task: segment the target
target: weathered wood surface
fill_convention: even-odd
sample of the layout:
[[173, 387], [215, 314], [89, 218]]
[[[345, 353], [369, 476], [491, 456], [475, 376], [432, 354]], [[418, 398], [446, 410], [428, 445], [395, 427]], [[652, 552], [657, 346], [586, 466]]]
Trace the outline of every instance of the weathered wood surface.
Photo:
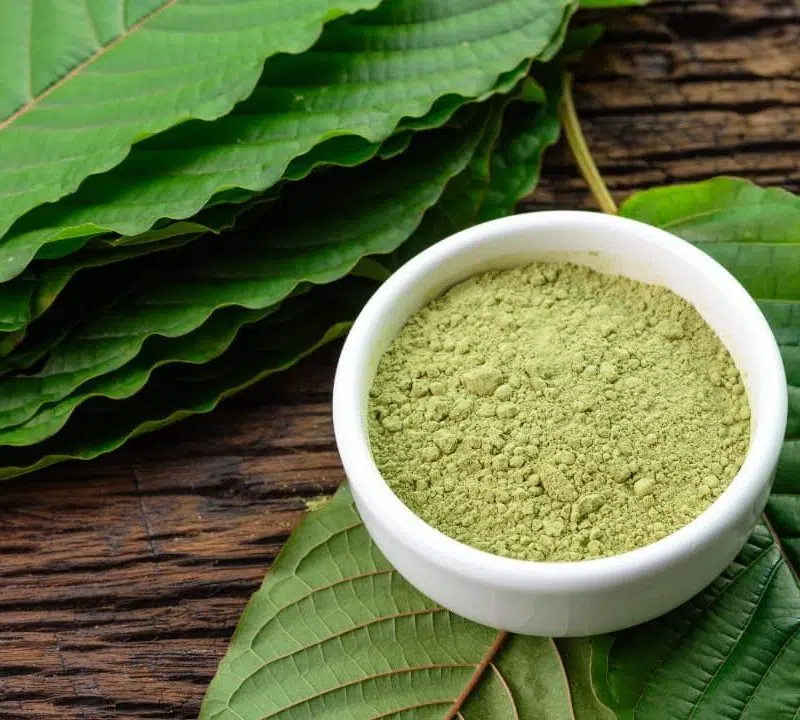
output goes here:
[[[333, 491], [343, 477], [332, 442], [328, 400], [336, 352], [333, 348], [223, 406], [213, 414], [138, 441], [112, 457], [85, 465], [66, 466], [4, 485], [0, 505], [0, 718], [195, 718], [206, 685], [222, 655], [242, 608], [305, 507], [304, 499]], [[730, 173], [800, 191], [800, 6], [791, 0], [672, 0], [617, 15], [604, 44], [577, 72], [577, 97], [587, 136], [614, 195], [621, 201], [633, 189]], [[562, 148], [549, 155], [541, 188], [527, 207], [590, 207], [590, 199]]]

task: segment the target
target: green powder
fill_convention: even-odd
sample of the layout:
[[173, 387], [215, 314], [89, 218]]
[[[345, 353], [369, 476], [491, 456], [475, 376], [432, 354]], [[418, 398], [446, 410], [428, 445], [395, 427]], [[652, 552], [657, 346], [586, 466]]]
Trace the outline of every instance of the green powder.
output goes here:
[[374, 459], [383, 476], [402, 501], [428, 523], [457, 540], [495, 554], [529, 560], [573, 561], [617, 554], [654, 542], [693, 520], [717, 498], [739, 470], [749, 443], [749, 408], [741, 378], [726, 349], [691, 305], [666, 289], [571, 265], [542, 263], [475, 276], [454, 287], [413, 316], [382, 358], [370, 394], [369, 429]]

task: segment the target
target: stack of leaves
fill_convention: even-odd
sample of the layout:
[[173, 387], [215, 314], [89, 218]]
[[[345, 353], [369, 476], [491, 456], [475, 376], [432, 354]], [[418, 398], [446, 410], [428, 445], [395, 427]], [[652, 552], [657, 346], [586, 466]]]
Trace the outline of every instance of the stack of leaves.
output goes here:
[[[131, 0], [119, 3], [21, 0], [0, 8], [0, 69], [0, 382], [0, 480], [68, 459], [95, 457], [142, 433], [215, 406], [220, 399], [291, 363], [344, 330], [377, 281], [401, 260], [453, 231], [482, 220], [508, 214], [537, 181], [543, 151], [556, 140], [564, 58], [591, 44], [598, 30], [591, 26], [565, 37], [579, 0]], [[590, 6], [632, 4], [631, 0], [588, 1]]]

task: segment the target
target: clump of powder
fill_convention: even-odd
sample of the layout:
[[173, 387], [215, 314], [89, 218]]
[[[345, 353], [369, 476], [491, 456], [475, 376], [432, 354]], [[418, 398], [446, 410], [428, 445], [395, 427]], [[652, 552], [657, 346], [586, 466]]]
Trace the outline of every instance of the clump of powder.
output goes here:
[[693, 520], [717, 498], [739, 470], [749, 443], [749, 408], [741, 378], [726, 349], [693, 307], [669, 290], [567, 264], [539, 264], [482, 274], [460, 283], [413, 316], [382, 357], [369, 397], [369, 432], [374, 459], [383, 476], [402, 501], [428, 523], [457, 540], [495, 554], [527, 560], [573, 561], [617, 554], [654, 542]]

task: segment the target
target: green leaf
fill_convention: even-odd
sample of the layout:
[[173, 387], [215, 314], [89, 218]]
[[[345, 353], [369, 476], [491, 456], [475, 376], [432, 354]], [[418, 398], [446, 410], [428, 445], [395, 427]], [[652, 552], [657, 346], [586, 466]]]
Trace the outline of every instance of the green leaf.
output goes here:
[[[108, 272], [108, 266], [151, 254], [164, 252], [188, 244], [208, 232], [219, 233], [233, 228], [235, 224], [246, 225], [248, 217], [256, 212], [262, 204], [277, 198], [277, 186], [274, 193], [265, 193], [247, 202], [215, 205], [206, 208], [188, 221], [173, 222], [132, 237], [100, 236], [93, 239], [79, 238], [57, 245], [65, 251], [63, 256], [57, 253], [47, 261], [36, 261], [25, 269], [23, 273], [0, 285], [0, 332], [15, 333], [23, 330], [45, 313], [77, 275], [89, 294], [97, 279]], [[65, 311], [62, 303], [62, 315], [70, 317], [76, 314]], [[96, 268], [98, 272], [82, 272]]]
[[598, 43], [605, 33], [605, 26], [597, 23], [593, 23], [576, 27], [570, 27], [559, 55], [559, 59], [565, 64], [579, 61], [583, 58], [588, 50]]
[[[259, 220], [258, 214], [263, 205], [278, 198], [282, 185], [254, 197], [252, 193], [232, 198], [239, 203], [225, 202], [208, 206], [188, 221], [171, 222], [135, 236], [101, 236], [96, 238], [80, 237], [47, 246], [53, 262], [35, 262], [20, 275], [0, 285], [0, 332], [15, 334], [0, 351], [0, 355], [8, 354], [24, 336], [23, 330], [46, 311], [76, 274], [88, 268], [99, 268], [136, 257], [186, 244], [206, 232], [218, 233], [236, 226], [247, 226]], [[407, 150], [413, 136], [412, 132], [405, 130], [394, 134], [382, 144], [370, 143], [356, 136], [340, 136], [321, 143], [308, 153], [295, 159], [287, 169], [284, 178], [295, 181], [305, 178], [314, 170], [324, 166], [355, 167], [377, 156], [387, 160]], [[460, 98], [457, 105], [448, 104], [445, 115], [439, 107], [435, 112], [413, 122], [414, 129], [425, 129], [430, 122], [436, 128], [440, 120], [446, 121], [465, 102]], [[33, 353], [25, 351], [23, 360], [11, 363], [14, 368], [24, 367]], [[524, 73], [529, 63], [507, 75], [506, 79], [518, 78], [520, 72]], [[0, 372], [6, 371], [10, 365], [0, 362]], [[62, 316], [69, 318], [74, 314], [62, 309]], [[495, 89], [504, 91], [506, 86], [498, 84]], [[226, 200], [231, 198], [231, 192], [226, 192]]]
[[[141, 389], [143, 383], [148, 380], [156, 366], [177, 362], [203, 362], [226, 347], [230, 341], [227, 329], [251, 322], [258, 312], [239, 308], [229, 308], [224, 320], [214, 323], [219, 311], [191, 335], [174, 338], [155, 337], [146, 342], [138, 355], [116, 370], [85, 383], [76, 392], [62, 400], [45, 406], [24, 424], [0, 432], [1, 441], [11, 444], [26, 444], [40, 441], [53, 432], [59, 431], [75, 409], [83, 402], [97, 395], [122, 398]], [[480, 136], [487, 138], [507, 137], [507, 141], [498, 150], [513, 144], [511, 136], [503, 131], [499, 121], [507, 104], [506, 100], [500, 98], [481, 108], [481, 116], [473, 119], [472, 124], [446, 135], [465, 141], [464, 132], [476, 134], [469, 143], [473, 158], [478, 157], [485, 171], [481, 176], [485, 184], [489, 180], [488, 168], [491, 163], [491, 147], [480, 141]], [[340, 186], [335, 172], [332, 177], [320, 177], [313, 186], [318, 188], [319, 203], [329, 202], [338, 207], [345, 207], [336, 196], [328, 198], [332, 190]], [[286, 199], [296, 204], [298, 216], [302, 213], [312, 195], [304, 191], [302, 185], [288, 193]], [[262, 369], [258, 357], [254, 357], [246, 371], [229, 382], [235, 385], [243, 384], [243, 377], [257, 377]], [[365, 260], [360, 260], [358, 274], [383, 280], [386, 271], [375, 263], [376, 269], [365, 268]], [[59, 436], [25, 456], [29, 459], [16, 461], [36, 465], [35, 455], [48, 452], [47, 448], [59, 440]], [[236, 355], [240, 343], [236, 343], [218, 362], [210, 365], [218, 367], [229, 361], [237, 364]], [[430, 138], [441, 156], [446, 145], [442, 141], [446, 131], [440, 131]], [[92, 422], [81, 420], [79, 410], [78, 416], [67, 423], [67, 434], [76, 425], [92, 426]], [[447, 211], [452, 218], [465, 210], [459, 201], [451, 204]], [[128, 403], [109, 403], [113, 407], [119, 407], [120, 414], [131, 415]], [[523, 139], [534, 128], [514, 124]], [[420, 158], [426, 156], [431, 145], [419, 146]], [[349, 201], [353, 201], [352, 186], [344, 186]], [[187, 378], [196, 375], [184, 367], [180, 372]], [[201, 356], [196, 345], [202, 342], [201, 348], [212, 348]], [[373, 193], [376, 186], [371, 180], [364, 183]], [[379, 163], [375, 171], [382, 175], [385, 163]], [[471, 222], [473, 214], [467, 213], [461, 223]], [[218, 284], [211, 295], [218, 300], [220, 292]], [[6, 455], [4, 462], [13, 464], [12, 456]], [[356, 227], [363, 220], [354, 213]], [[150, 383], [141, 391], [146, 398]], [[291, 217], [292, 213], [285, 210], [284, 217]], [[11, 469], [6, 474], [15, 474], [18, 470]], [[405, 188], [413, 187], [414, 183], [406, 183]], [[321, 213], [319, 218], [326, 218], [328, 213]], [[247, 263], [246, 267], [252, 269], [254, 263]], [[370, 196], [370, 202], [376, 202], [375, 196]], [[60, 460], [66, 454], [59, 451]], [[423, 138], [415, 140], [416, 147]], [[443, 196], [438, 203], [447, 202]], [[329, 222], [324, 230], [330, 232]], [[389, 195], [393, 197], [397, 194], [393, 191]], [[41, 322], [49, 320], [49, 314]], [[202, 382], [198, 377], [194, 382]]]
[[[563, 82], [563, 74], [556, 72], [543, 75], [544, 88], [532, 79], [526, 81], [515, 96], [507, 99], [501, 125], [499, 117], [487, 126], [478, 149], [467, 167], [449, 183], [441, 199], [425, 216], [422, 223], [413, 236], [396, 251], [387, 263], [395, 268], [434, 243], [473, 224], [511, 214], [520, 200], [532, 191], [538, 181], [544, 152], [557, 141], [560, 133], [558, 110]], [[526, 101], [531, 98], [544, 98], [544, 104]]]
[[[390, 161], [375, 161], [358, 169], [329, 172], [287, 188], [280, 203], [269, 206], [261, 229], [223, 239], [210, 237], [192, 244], [170, 261], [161, 262], [154, 278], [143, 288], [75, 330], [53, 349], [43, 367], [36, 373], [0, 380], [0, 428], [24, 423], [43, 405], [60, 401], [90, 379], [114, 371], [137, 356], [149, 336], [179, 337], [195, 330], [219, 308], [233, 305], [256, 311], [278, 303], [304, 281], [321, 285], [346, 275], [363, 255], [389, 252], [411, 235], [426, 211], [437, 201], [450, 178], [466, 167], [491, 112], [491, 104], [465, 129], [447, 129], [421, 134], [407, 152]], [[438, 162], [434, 165], [428, 159], [435, 154]]]
[[147, 342], [137, 356], [116, 370], [85, 382], [77, 391], [60, 401], [44, 407], [24, 423], [0, 430], [0, 446], [27, 446], [36, 444], [52, 436], [63, 428], [76, 408], [91, 399], [100, 397], [116, 400], [127, 399], [142, 389], [155, 370], [165, 365], [180, 363], [197, 365], [210, 362], [228, 349], [238, 333], [245, 325], [256, 322], [278, 310], [278, 305], [261, 310], [250, 310], [234, 307], [225, 308], [217, 312], [197, 329], [185, 335], [176, 338], [156, 337]]
[[152, 262], [147, 256], [158, 251], [160, 261], [168, 261], [173, 252], [198, 236], [178, 235], [144, 246], [106, 248], [102, 256], [88, 250], [79, 252], [66, 260], [39, 265], [36, 269], [30, 268], [22, 275], [7, 284], [0, 284], [0, 297], [7, 299], [9, 290], [20, 288], [28, 290], [25, 299], [28, 313], [34, 320], [60, 298], [54, 309], [36, 321], [24, 326], [22, 330], [6, 334], [0, 356], [0, 375], [20, 370], [28, 370], [41, 359], [76, 327], [117, 304], [146, 282], [153, 274]]
[[199, 717], [205, 720], [234, 718], [307, 717], [318, 715], [347, 718], [380, 717], [418, 708], [423, 717], [440, 717], [463, 689], [496, 637], [496, 631], [466, 621], [439, 608], [403, 581], [371, 542], [346, 492], [340, 492], [329, 505], [310, 515], [285, 546], [261, 589], [253, 596], [238, 625], [232, 645], [208, 691]]
[[781, 189], [760, 187], [743, 179], [724, 176], [698, 183], [657, 188], [637, 193], [626, 200], [619, 212], [624, 215], [670, 231], [695, 244], [702, 244], [705, 251], [712, 244], [797, 244], [800, 233], [800, 198]]
[[[321, 142], [306, 153], [294, 159], [285, 170], [284, 178], [300, 180], [316, 168], [324, 165], [355, 166], [371, 158], [379, 152], [382, 157], [391, 157], [406, 149], [411, 138], [410, 130], [430, 129], [446, 122], [464, 101], [462, 96], [447, 95], [436, 101], [430, 111], [421, 117], [404, 119], [401, 123], [401, 131], [381, 145], [356, 135], [340, 135]], [[47, 305], [29, 296], [34, 293], [51, 301], [57, 296], [50, 287], [35, 289], [37, 273], [28, 272], [0, 286], [0, 330], [14, 332], [28, 324], [46, 309]], [[226, 204], [206, 208], [189, 221], [177, 222], [133, 236], [102, 241], [114, 245], [142, 244], [207, 231], [217, 232], [232, 225], [245, 206]], [[91, 239], [89, 235], [62, 238], [60, 232], [54, 241], [44, 246], [40, 253], [52, 258], [59, 258], [80, 248]], [[59, 214], [63, 207], [74, 222], [80, 222], [73, 213], [87, 187], [52, 208], [43, 209], [25, 219], [20, 226]], [[508, 92], [527, 71], [530, 61], [525, 61], [517, 67], [501, 75], [489, 92]], [[177, 128], [174, 139], [169, 132], [163, 141], [167, 146], [174, 142], [178, 147], [186, 143], [179, 136], [186, 130]], [[24, 235], [27, 240], [45, 239], [47, 228]], [[263, 159], [256, 156], [257, 148], [253, 146], [252, 153], [257, 170], [264, 172]], [[297, 139], [288, 138], [283, 145], [286, 153], [296, 149]], [[119, 209], [115, 203], [121, 190], [109, 202], [110, 211], [118, 213]], [[243, 194], [234, 199], [240, 202], [253, 196], [250, 191], [235, 191]], [[135, 187], [139, 176], [126, 179], [128, 191]], [[108, 174], [101, 179], [90, 181], [105, 189], [108, 178]], [[167, 168], [171, 183], [180, 174], [173, 169]], [[154, 197], [147, 197], [146, 206], [151, 209], [157, 205]], [[64, 233], [82, 232], [80, 228], [65, 227]], [[206, 149], [215, 147], [210, 137], [204, 144]], [[95, 212], [99, 207], [89, 205], [86, 212]], [[134, 148], [132, 158], [137, 157], [142, 148]], [[124, 174], [126, 164], [114, 171]], [[66, 268], [63, 263], [58, 272], [63, 274]], [[83, 228], [96, 231], [97, 227], [93, 225]], [[77, 261], [75, 271], [83, 265]], [[130, 208], [125, 206], [122, 211], [129, 212]], [[319, 92], [327, 94], [327, 87]], [[312, 103], [315, 98], [309, 97], [308, 102]], [[250, 116], [247, 122], [256, 122]], [[232, 197], [229, 189], [227, 199]]]
[[56, 436], [33, 447], [6, 449], [3, 454], [4, 467], [0, 468], [0, 480], [36, 471], [60, 462], [77, 459], [89, 460], [114, 450], [134, 437], [163, 427], [195, 414], [207, 413], [229, 396], [274, 373], [289, 367], [314, 350], [344, 334], [358, 308], [367, 297], [372, 285], [354, 286], [348, 283], [341, 292], [338, 287], [324, 289], [322, 296], [299, 297], [289, 301], [270, 317], [246, 327], [237, 337], [235, 350], [193, 370], [190, 366], [171, 366], [156, 370], [144, 390], [130, 399], [118, 401], [99, 399], [85, 404]]
[[558, 141], [560, 134], [558, 112], [563, 84], [563, 77], [559, 72], [555, 77], [547, 78], [545, 86], [546, 102], [541, 106], [525, 103], [513, 103], [504, 119], [503, 127], [489, 164], [490, 182], [486, 188], [477, 221], [483, 222], [513, 213], [518, 203], [533, 191], [539, 180], [544, 152]]
[[[172, 363], [204, 363], [226, 350], [239, 329], [246, 324], [259, 320], [263, 315], [263, 311], [231, 307], [218, 312], [196, 330], [179, 337], [155, 337], [144, 343], [139, 354], [115, 370], [83, 383], [80, 388], [61, 400], [47, 404], [26, 421], [0, 430], [0, 445], [22, 446], [35, 444], [58, 432], [66, 423], [76, 408], [89, 399], [100, 396], [115, 399], [127, 398], [142, 388], [155, 368]], [[552, 142], [557, 138], [558, 126], [555, 111], [559, 95], [555, 92], [546, 108], [537, 108], [525, 102], [515, 102], [506, 110], [510, 99], [498, 99], [484, 109], [483, 139], [475, 149], [471, 165], [482, 168], [473, 179], [473, 189], [479, 198], [486, 198], [486, 187], [490, 180], [490, 168], [495, 158], [503, 158], [501, 171], [495, 176], [495, 189], [500, 192], [499, 181], [508, 180], [508, 192], [505, 196], [510, 212], [520, 192], [527, 192], [538, 170], [542, 147], [540, 134]], [[451, 180], [440, 201], [425, 216], [442, 214], [462, 226], [476, 220], [477, 216], [472, 209], [466, 211], [458, 194], [452, 194], [451, 186], [460, 187], [458, 180]], [[377, 274], [363, 270], [367, 258], [359, 263], [358, 275], [383, 278], [386, 272], [381, 268]], [[59, 339], [65, 319], [55, 318], [52, 324], [52, 337]], [[530, 177], [520, 185], [520, 169], [527, 167], [526, 160], [531, 160]], [[50, 335], [44, 333], [44, 340], [33, 345], [49, 350], [53, 343]], [[513, 173], [505, 172], [506, 164], [510, 159], [519, 164]], [[22, 358], [29, 360], [34, 351], [27, 348]], [[444, 227], [427, 225], [427, 233]], [[116, 306], [114, 312], [125, 312], [125, 307]], [[526, 112], [522, 115], [514, 111], [518, 107]], [[82, 298], [86, 293], [78, 290], [75, 294]], [[308, 196], [304, 193], [299, 196], [305, 203]], [[6, 362], [16, 360], [15, 353]], [[494, 146], [500, 136], [504, 141]], [[143, 265], [142, 270], [149, 273], [149, 268]], [[539, 139], [531, 144], [531, 136]]]
[[779, 189], [764, 189], [739, 178], [721, 177], [701, 183], [654, 189], [635, 194], [622, 205], [620, 214], [667, 230], [694, 244], [726, 267], [743, 285], [759, 304], [774, 332], [782, 353], [789, 385], [800, 386], [800, 197]]
[[357, 720], [381, 717], [441, 719], [474, 677], [482, 660], [490, 662], [459, 712], [463, 720], [486, 720], [541, 717], [550, 720], [593, 717], [571, 697], [561, 656], [555, 643], [546, 638], [512, 637], [498, 649], [498, 632], [473, 623], [440, 608], [404, 582], [370, 540], [354, 508], [349, 492], [343, 487], [329, 504], [310, 514], [285, 545], [261, 588], [251, 599], [242, 616], [229, 649], [207, 693], [200, 714], [201, 720], [263, 720], [274, 717], [293, 718], [323, 717]]
[[[0, 245], [0, 282], [18, 274], [45, 245], [108, 232], [133, 235], [146, 231], [160, 218], [187, 218], [199, 211], [218, 191], [237, 187], [255, 192], [270, 187], [282, 177], [290, 162], [331, 137], [354, 134], [373, 144], [385, 140], [405, 116], [425, 116], [443, 96], [472, 99], [486, 96], [508, 81], [504, 74], [518, 72], [525, 59], [550, 54], [558, 47], [575, 0], [495, 0], [477, 3], [473, 0], [387, 0], [374, 10], [331, 22], [312, 50], [299, 55], [277, 55], [267, 62], [254, 93], [226, 116], [212, 123], [192, 121], [137, 144], [122, 164], [101, 176], [88, 179], [75, 194], [58, 203], [37, 209], [18, 222]], [[281, 5], [319, 5], [323, 0], [285, 3]], [[279, 0], [254, 0], [250, 4], [275, 3]]]
[[[605, 687], [601, 692], [612, 699], [612, 706], [620, 718], [658, 719], [743, 717], [762, 718], [792, 718], [797, 711], [800, 686], [796, 668], [800, 667], [800, 596], [796, 571], [783, 557], [779, 539], [761, 524], [733, 564], [712, 585], [678, 610], [643, 626], [617, 635], [603, 672]], [[791, 535], [797, 536], [796, 514]], [[793, 495], [796, 510], [797, 486]]]
[[159, 253], [183, 246], [199, 237], [199, 225], [186, 223], [187, 227], [180, 232], [171, 233], [163, 239], [155, 238], [150, 242], [109, 248], [104, 248], [102, 252], [94, 251], [80, 252], [63, 260], [44, 264], [35, 268], [30, 268], [23, 274], [6, 283], [0, 283], [0, 306], [9, 314], [0, 318], [0, 332], [14, 332], [27, 326], [45, 312], [73, 278], [78, 274], [90, 269], [112, 265], [155, 253]]
[[192, 2], [188, 0], [145, 0], [75, 3], [71, 0], [15, 0], [0, 7], [0, 237], [14, 221], [32, 208], [74, 191], [87, 176], [109, 170], [123, 160], [133, 143], [192, 118], [209, 121], [228, 113], [235, 103], [251, 94], [265, 58], [282, 52], [300, 53], [315, 41], [324, 23], [335, 16], [376, 5], [377, 0], [241, 0], [227, 3]]
[[[190, 220], [167, 223], [135, 236], [100, 236], [96, 238], [80, 237], [49, 245], [47, 251], [53, 262], [36, 262], [21, 274], [0, 285], [0, 332], [15, 333], [0, 354], [5, 355], [18, 344], [24, 333], [18, 333], [45, 312], [75, 275], [86, 268], [96, 268], [188, 243], [207, 232], [219, 233], [237, 226], [246, 226], [258, 219], [258, 211], [264, 204], [278, 198], [282, 185], [278, 185], [254, 197], [252, 193], [232, 197], [232, 192], [240, 193], [245, 191], [227, 191], [224, 198], [238, 202], [223, 202], [206, 207]], [[313, 171], [324, 166], [355, 167], [377, 156], [387, 160], [407, 150], [413, 135], [408, 129], [397, 133], [381, 144], [371, 143], [357, 136], [339, 136], [323, 142], [304, 155], [295, 159], [287, 169], [284, 178], [295, 181], [305, 178]], [[428, 115], [413, 122], [414, 129], [425, 129], [429, 123], [438, 128], [439, 121], [447, 121], [464, 101], [460, 98], [457, 105], [448, 104], [445, 113], [440, 107]], [[524, 75], [529, 62], [522, 67], [507, 75], [507, 79], [518, 78], [520, 71]], [[497, 84], [495, 90], [506, 90], [505, 86]], [[0, 373], [8, 366], [0, 362]], [[27, 367], [17, 361], [13, 367]], [[70, 316], [62, 307], [62, 316]]]
[[592, 679], [594, 675], [598, 670], [595, 666], [597, 657], [604, 657], [593, 652], [593, 646], [602, 647], [602, 639], [593, 640], [589, 638], [559, 638], [554, 640], [562, 659], [569, 685], [575, 713], [573, 720], [613, 720], [615, 715], [601, 700], [597, 695]]
[[[786, 440], [765, 517], [733, 564], [709, 587], [679, 609], [645, 625], [616, 635], [612, 645], [596, 646], [597, 671], [594, 675], [597, 694], [621, 718], [709, 719], [722, 717], [785, 718], [796, 717], [800, 692], [800, 584], [797, 577], [800, 566], [800, 455], [797, 451], [800, 409], [796, 387], [790, 385], [790, 417]], [[728, 267], [752, 293], [765, 311], [781, 347], [790, 383], [798, 380], [797, 346], [800, 335], [800, 298], [797, 293], [800, 270], [800, 199], [779, 190], [766, 190], [735, 178], [720, 178], [703, 183], [651, 190], [633, 196], [623, 206], [620, 213], [669, 230], [696, 244]]]

